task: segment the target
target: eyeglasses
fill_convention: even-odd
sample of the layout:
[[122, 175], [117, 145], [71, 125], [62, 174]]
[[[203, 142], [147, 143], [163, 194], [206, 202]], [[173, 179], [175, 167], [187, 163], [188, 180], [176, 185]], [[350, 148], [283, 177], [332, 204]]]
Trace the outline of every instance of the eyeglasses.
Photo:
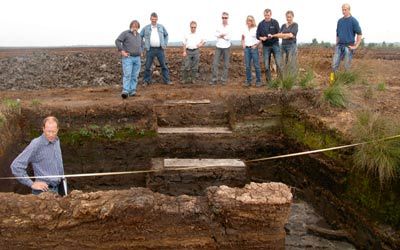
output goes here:
[[222, 19], [228, 19], [228, 17], [222, 17]]

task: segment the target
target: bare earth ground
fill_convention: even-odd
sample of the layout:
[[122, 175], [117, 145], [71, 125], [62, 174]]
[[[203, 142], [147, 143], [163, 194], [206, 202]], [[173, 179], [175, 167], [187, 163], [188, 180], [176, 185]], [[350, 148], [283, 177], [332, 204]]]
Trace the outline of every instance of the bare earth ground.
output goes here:
[[[0, 50], [0, 62], [8, 61], [3, 66], [11, 65], [15, 73], [11, 74], [4, 68], [0, 74], [0, 83], [1, 89], [7, 89], [0, 92], [0, 98], [18, 98], [22, 101], [22, 105], [31, 105], [33, 100], [45, 106], [61, 107], [75, 109], [100, 106], [114, 106], [121, 105], [125, 102], [145, 101], [151, 99], [160, 101], [186, 99], [207, 99], [216, 100], [233, 95], [239, 95], [243, 96], [276, 90], [265, 88], [243, 88], [244, 76], [243, 57], [240, 49], [233, 49], [231, 62], [230, 79], [227, 86], [212, 87], [208, 85], [213, 48], [202, 49], [200, 72], [200, 81], [193, 85], [183, 85], [180, 81], [180, 70], [182, 58], [180, 54], [180, 49], [171, 48], [166, 51], [171, 71], [171, 77], [175, 84], [171, 86], [167, 86], [160, 83], [160, 78], [155, 77], [156, 83], [147, 87], [138, 86], [138, 96], [123, 101], [119, 96], [121, 89], [121, 71], [119, 63], [119, 57], [114, 48], [58, 48], [56, 49], [24, 49]], [[361, 49], [357, 53], [353, 62], [353, 69], [358, 75], [358, 84], [351, 86], [348, 92], [350, 102], [345, 110], [330, 107], [319, 100], [298, 101], [297, 106], [312, 116], [317, 116], [330, 127], [346, 132], [351, 126], [357, 112], [366, 109], [377, 111], [396, 119], [400, 117], [398, 110], [400, 103], [398, 98], [400, 91], [400, 51], [384, 49]], [[315, 90], [321, 92], [327, 85], [331, 62], [332, 49], [320, 48], [299, 48], [299, 63], [301, 72], [311, 69], [314, 73], [316, 86]], [[56, 65], [67, 69], [57, 69], [52, 73], [50, 68], [40, 68], [41, 61], [45, 64], [54, 57], [62, 57], [65, 65]], [[62, 82], [64, 78], [68, 88], [56, 88], [45, 83], [43, 87], [35, 81], [39, 76], [41, 82]], [[24, 68], [19, 69], [20, 62], [15, 60], [25, 61], [39, 56], [43, 57], [39, 60], [34, 60]], [[72, 65], [68, 60], [74, 56], [86, 59], [79, 65]], [[7, 80], [18, 74], [20, 70], [22, 77], [13, 80], [14, 85], [9, 86]], [[376, 91], [378, 83], [385, 83], [386, 91]], [[372, 96], [364, 97], [368, 86], [373, 90]], [[24, 72], [23, 70], [32, 67], [40, 73]], [[102, 70], [89, 68], [88, 65], [99, 65]], [[83, 78], [83, 84], [76, 84], [83, 87], [72, 87]], [[103, 74], [106, 80], [96, 81]], [[63, 79], [57, 79], [57, 74], [63, 75]], [[97, 77], [92, 82], [90, 77]], [[46, 72], [50, 72], [46, 80]], [[39, 90], [24, 90], [34, 88]], [[103, 54], [106, 58], [98, 57]]]

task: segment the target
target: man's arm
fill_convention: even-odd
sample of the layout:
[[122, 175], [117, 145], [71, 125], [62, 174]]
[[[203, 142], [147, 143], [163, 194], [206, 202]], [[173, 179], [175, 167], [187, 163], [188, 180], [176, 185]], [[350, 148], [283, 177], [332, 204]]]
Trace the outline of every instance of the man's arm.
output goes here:
[[126, 37], [126, 32], [122, 32], [116, 40], [115, 42], [116, 46], [117, 47], [119, 52], [120, 52], [122, 56], [127, 57], [129, 54], [125, 51], [124, 51], [123, 47], [123, 43]]
[[164, 46], [165, 48], [168, 44], [169, 36], [167, 31], [165, 27], [163, 25], [164, 35], [164, 42], [165, 42]]
[[355, 45], [351, 46], [348, 47], [353, 50], [354, 50], [358, 48], [361, 43], [362, 39], [362, 35], [361, 34], [357, 34], [356, 39]]
[[[16, 177], [27, 177], [28, 175], [26, 170], [33, 154], [34, 154], [36, 146], [34, 141], [32, 141], [16, 159], [12, 162], [11, 166], [12, 174]], [[26, 186], [31, 187], [33, 183], [33, 181], [27, 178], [28, 179], [18, 179], [19, 182]]]
[[266, 41], [267, 39], [267, 37], [265, 36], [263, 36], [262, 31], [262, 22], [257, 26], [256, 37], [257, 39], [261, 41]]

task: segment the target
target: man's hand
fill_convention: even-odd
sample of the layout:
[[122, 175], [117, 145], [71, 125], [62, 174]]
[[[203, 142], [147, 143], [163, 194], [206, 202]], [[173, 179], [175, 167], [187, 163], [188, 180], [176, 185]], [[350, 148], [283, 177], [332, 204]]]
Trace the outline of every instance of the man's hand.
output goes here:
[[122, 50], [121, 53], [122, 56], [124, 57], [128, 57], [129, 56], [129, 52], [128, 54], [127, 52]]
[[358, 46], [354, 45], [351, 45], [347, 47], [352, 50], [356, 50]]
[[261, 36], [263, 37], [260, 37], [261, 42], [262, 41], [265, 41], [269, 38], [265, 36]]
[[185, 56], [186, 58], [187, 54], [186, 49], [185, 52], [184, 50], [182, 54], [184, 58]]
[[49, 189], [47, 183], [39, 181], [35, 181], [31, 186], [32, 189], [36, 190], [40, 190], [44, 192], [47, 192]]

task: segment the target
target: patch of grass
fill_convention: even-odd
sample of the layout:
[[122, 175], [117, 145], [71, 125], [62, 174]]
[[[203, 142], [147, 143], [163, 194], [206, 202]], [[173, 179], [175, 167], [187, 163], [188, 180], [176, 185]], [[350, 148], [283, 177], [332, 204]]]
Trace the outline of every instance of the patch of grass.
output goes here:
[[9, 112], [14, 113], [20, 114], [21, 110], [21, 104], [19, 99], [4, 99], [2, 102], [2, 103], [6, 108]]
[[378, 91], [385, 91], [386, 90], [386, 86], [385, 82], [380, 82], [382, 83], [378, 83], [377, 88]]
[[381, 140], [384, 138], [398, 134], [400, 130], [396, 122], [383, 117], [376, 113], [368, 112], [364, 111], [359, 114], [352, 130], [352, 134], [356, 142], [372, 142], [356, 147], [354, 155], [354, 169], [361, 171], [378, 178], [381, 185], [389, 182], [395, 178], [398, 174], [400, 166], [400, 139], [388, 140]]
[[275, 89], [280, 88], [284, 90], [288, 91], [292, 89], [296, 82], [296, 75], [294, 74], [284, 73], [282, 76], [277, 78], [273, 80], [269, 83], [269, 87], [273, 88]]
[[89, 130], [85, 128], [82, 128], [79, 130], [79, 134], [83, 137], [87, 137], [85, 138], [92, 137], [92, 132]]
[[347, 101], [346, 92], [344, 86], [340, 84], [333, 84], [324, 90], [323, 94], [324, 100], [334, 107], [338, 107], [342, 108], [346, 107]]
[[338, 84], [349, 85], [354, 84], [357, 80], [359, 78], [357, 73], [349, 71], [344, 71], [340, 72], [340, 71], [335, 73], [335, 79], [334, 84]]
[[109, 139], [111, 139], [115, 136], [116, 130], [115, 128], [110, 125], [106, 125], [102, 128], [101, 133], [101, 135]]
[[33, 99], [31, 102], [31, 106], [36, 108], [40, 106], [42, 104], [40, 100], [36, 99]]
[[365, 100], [369, 100], [373, 98], [374, 96], [374, 91], [372, 86], [370, 85], [366, 86], [366, 87], [363, 93], [363, 96]]
[[2, 113], [0, 113], [0, 128], [2, 128], [5, 124], [7, 120], [6, 116]]
[[314, 83], [313, 84], [314, 78], [314, 71], [313, 73], [312, 69], [308, 69], [298, 80], [298, 85], [303, 89], [307, 89], [312, 87]]

